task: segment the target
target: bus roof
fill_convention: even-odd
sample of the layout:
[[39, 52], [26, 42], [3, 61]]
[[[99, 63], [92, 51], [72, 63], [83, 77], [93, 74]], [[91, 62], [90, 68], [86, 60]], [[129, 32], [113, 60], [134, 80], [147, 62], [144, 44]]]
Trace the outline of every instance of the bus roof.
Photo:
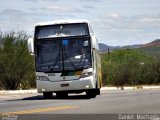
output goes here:
[[55, 21], [43, 22], [36, 24], [36, 26], [43, 26], [50, 25], [63, 24], [77, 23], [88, 23], [89, 25], [89, 21], [87, 20], [59, 20]]

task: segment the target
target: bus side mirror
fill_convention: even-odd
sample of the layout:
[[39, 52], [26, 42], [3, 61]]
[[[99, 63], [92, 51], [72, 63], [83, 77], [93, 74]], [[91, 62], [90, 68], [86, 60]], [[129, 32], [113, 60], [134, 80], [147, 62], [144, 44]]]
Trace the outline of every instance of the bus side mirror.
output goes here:
[[28, 50], [31, 55], [34, 55], [34, 39], [33, 38], [29, 38], [28, 41]]

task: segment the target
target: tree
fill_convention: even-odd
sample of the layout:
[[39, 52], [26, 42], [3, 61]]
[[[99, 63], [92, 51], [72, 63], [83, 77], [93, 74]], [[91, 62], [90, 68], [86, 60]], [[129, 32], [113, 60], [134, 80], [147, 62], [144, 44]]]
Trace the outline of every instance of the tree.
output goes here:
[[[22, 32], [16, 32], [18, 33], [13, 32], [1, 35], [0, 44], [1, 42], [0, 53], [0, 74], [1, 78], [0, 79], [4, 89], [9, 89], [14, 90], [19, 88], [20, 86], [20, 84], [22, 84], [27, 81], [31, 81], [28, 79], [34, 79], [34, 65], [32, 55], [31, 57], [27, 49], [27, 41], [28, 37], [25, 33], [21, 31]], [[34, 83], [33, 81], [32, 83]]]

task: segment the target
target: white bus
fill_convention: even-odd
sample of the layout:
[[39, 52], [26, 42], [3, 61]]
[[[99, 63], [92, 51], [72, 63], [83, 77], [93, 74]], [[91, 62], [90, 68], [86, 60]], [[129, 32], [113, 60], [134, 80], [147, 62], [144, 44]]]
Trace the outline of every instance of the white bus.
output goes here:
[[30, 53], [35, 56], [35, 60], [36, 80], [37, 88], [39, 93], [43, 93], [44, 98], [51, 98], [53, 93], [56, 93], [56, 97], [61, 97], [68, 96], [68, 93], [79, 93], [86, 92], [86, 94], [89, 98], [93, 98], [100, 94], [100, 89], [102, 85], [101, 68], [101, 62], [99, 54], [99, 49], [97, 40], [92, 30], [88, 21], [86, 20], [68, 20], [62, 21], [56, 21], [40, 23], [35, 26], [35, 31], [34, 38], [28, 39], [28, 48]]

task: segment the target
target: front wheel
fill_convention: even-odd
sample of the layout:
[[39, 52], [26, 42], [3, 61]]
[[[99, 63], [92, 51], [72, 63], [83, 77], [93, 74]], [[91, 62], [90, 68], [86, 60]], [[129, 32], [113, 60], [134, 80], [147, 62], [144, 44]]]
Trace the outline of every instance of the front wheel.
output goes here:
[[97, 96], [98, 95], [100, 95], [100, 89], [96, 89]]
[[94, 88], [93, 90], [87, 90], [86, 92], [86, 96], [89, 98], [95, 98], [97, 94], [97, 92]]
[[43, 97], [49, 99], [47, 98], [52, 98], [53, 92], [43, 92]]

